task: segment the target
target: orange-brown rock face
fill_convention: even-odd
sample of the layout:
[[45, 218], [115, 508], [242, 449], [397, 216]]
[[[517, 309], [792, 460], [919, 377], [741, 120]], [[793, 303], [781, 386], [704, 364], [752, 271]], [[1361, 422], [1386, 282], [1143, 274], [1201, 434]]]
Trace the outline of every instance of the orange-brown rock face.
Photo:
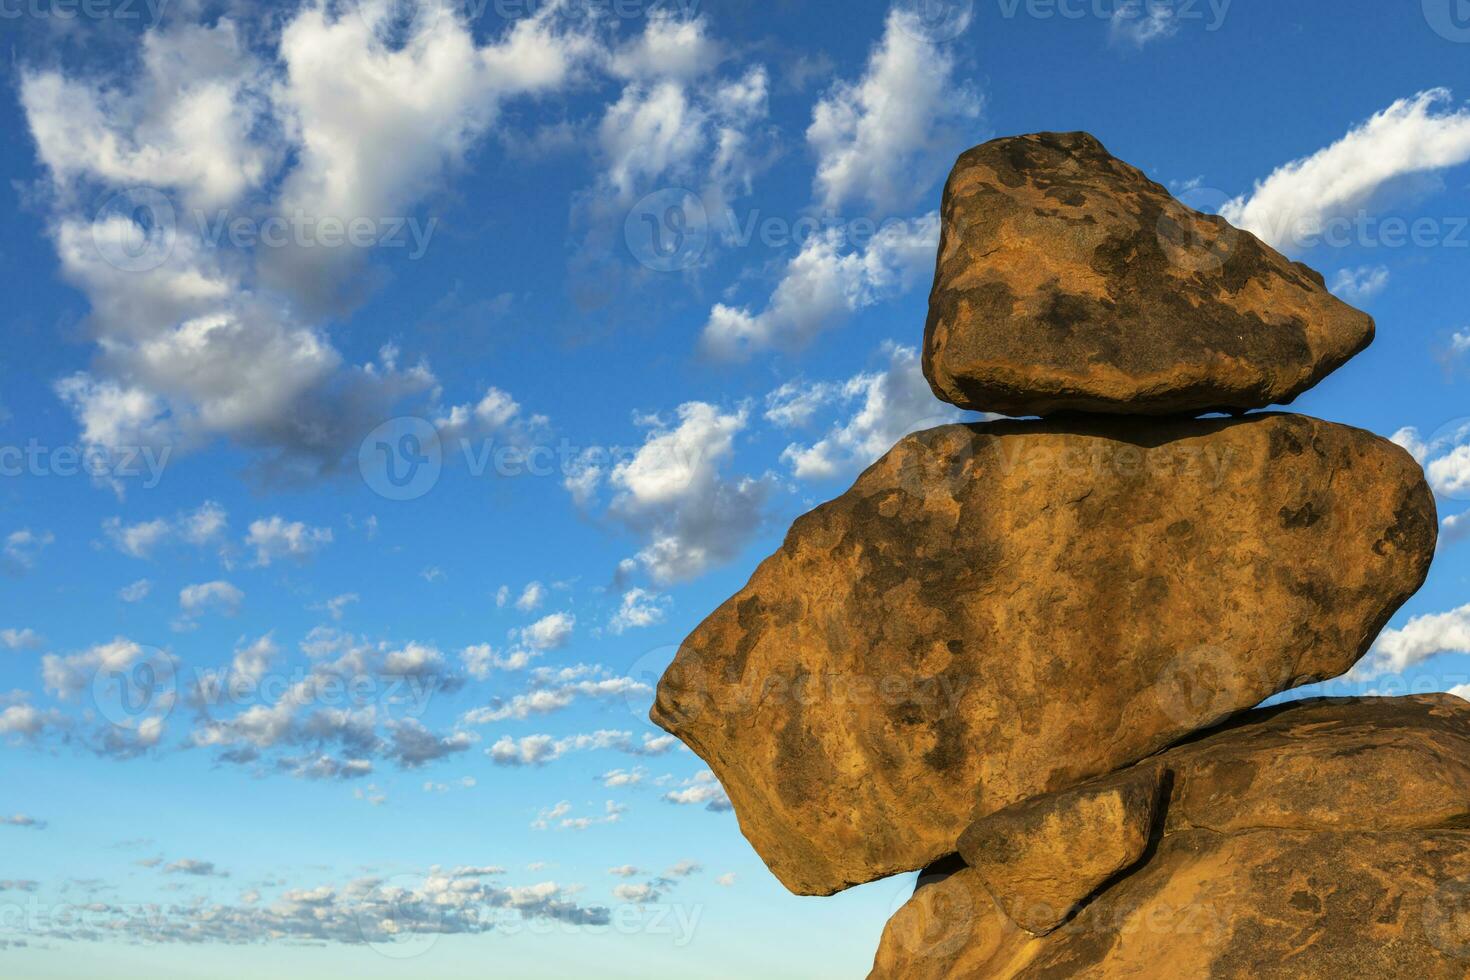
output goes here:
[[[1282, 977], [1303, 980], [1470, 977], [1470, 705], [1448, 694], [1409, 698], [1319, 700], [1252, 712], [1233, 724], [1076, 791], [1086, 796], [1160, 774], [1167, 789], [1157, 808], [1151, 851], [1144, 860], [1102, 886], [1067, 923], [1045, 937], [1032, 937], [1017, 924], [986, 867], [968, 868], [917, 891], [886, 928], [871, 976], [880, 980], [958, 978]], [[1098, 842], [1082, 837], [1074, 843], [1083, 856]], [[1067, 811], [1074, 799], [1063, 795], [1057, 805]], [[1060, 863], [1056, 873], [1066, 879], [1072, 871]]]
[[1130, 769], [1121, 774], [1102, 777], [1078, 787], [1032, 797], [976, 820], [960, 838], [956, 848], [965, 862], [977, 872], [999, 905], [1016, 924], [1039, 936], [1059, 927], [1076, 907], [1112, 877], [1140, 861], [1151, 839], [1164, 778], [1159, 767]]
[[938, 397], [964, 407], [1022, 417], [1072, 411], [1158, 415], [1255, 408], [1289, 402], [1372, 342], [1373, 320], [1330, 295], [1321, 276], [1219, 218], [1193, 211], [1086, 133], [1047, 133], [995, 140], [961, 155], [943, 192], [941, 241], [925, 336], [924, 370]]
[[925, 864], [950, 852], [974, 816], [1117, 769], [1287, 688], [1341, 674], [1357, 660], [1395, 609], [1420, 586], [1433, 553], [1437, 517], [1421, 472], [1407, 453], [1365, 432], [1296, 415], [1264, 415], [1231, 421], [1059, 420], [942, 427], [905, 438], [842, 496], [797, 520], [780, 550], [688, 638], [660, 684], [652, 717], [706, 759], [729, 793], [746, 836], [781, 881], [798, 894], [822, 894]]

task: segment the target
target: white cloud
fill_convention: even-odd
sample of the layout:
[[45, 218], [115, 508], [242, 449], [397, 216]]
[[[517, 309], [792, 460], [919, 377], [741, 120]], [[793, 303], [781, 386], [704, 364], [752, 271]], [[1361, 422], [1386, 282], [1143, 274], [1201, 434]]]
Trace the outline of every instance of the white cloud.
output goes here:
[[323, 602], [312, 607], [314, 609], [326, 612], [334, 621], [341, 621], [348, 606], [359, 603], [361, 597], [356, 593], [343, 593], [328, 599]]
[[159, 547], [176, 540], [198, 548], [222, 546], [224, 535], [228, 525], [228, 514], [218, 502], [206, 500], [196, 510], [177, 513], [172, 517], [161, 517], [126, 525], [117, 516], [103, 521], [103, 533], [118, 551], [130, 557], [142, 559], [151, 558]]
[[[228, 16], [207, 27], [178, 22], [141, 33], [135, 72], [73, 76], [54, 70], [21, 72], [21, 104], [51, 185], [51, 233], [65, 278], [88, 295], [98, 344], [97, 363], [55, 385], [93, 446], [193, 448], [222, 436], [259, 453], [253, 459], [265, 476], [281, 480], [316, 476], [343, 468], [365, 431], [404, 398], [434, 393], [435, 377], [424, 363], [400, 368], [391, 349], [365, 364], [347, 365], [324, 332], [324, 315], [345, 313], [372, 285], [361, 269], [366, 250], [356, 236], [345, 247], [324, 246], [330, 222], [366, 221], [383, 234], [414, 219], [413, 209], [488, 131], [506, 99], [563, 88], [599, 50], [585, 30], [596, 19], [568, 17], [560, 4], [547, 4], [480, 46], [460, 11], [445, 0], [430, 0], [399, 44], [386, 40], [392, 4], [366, 0], [360, 5], [305, 3], [273, 30], [248, 36]], [[214, 242], [214, 229], [241, 215], [287, 227], [277, 248]], [[139, 225], [134, 204], [93, 216], [94, 189], [151, 183], [149, 202], [159, 224]], [[140, 243], [156, 267], [144, 274], [122, 267], [108, 247]], [[295, 233], [304, 227], [314, 240], [303, 246]]]
[[717, 884], [723, 887], [731, 887], [736, 883], [737, 875], [732, 872], [720, 875], [716, 880]]
[[598, 777], [605, 788], [624, 788], [640, 784], [646, 774], [645, 770], [640, 767], [631, 770], [619, 769], [614, 769], [604, 773]]
[[214, 611], [226, 616], [233, 616], [237, 614], [244, 599], [244, 591], [222, 579], [209, 582], [189, 585], [180, 590], [179, 605], [182, 616], [187, 620], [191, 620], [207, 612]]
[[332, 529], [311, 527], [301, 522], [289, 522], [278, 515], [265, 519], [259, 519], [250, 524], [244, 545], [255, 551], [254, 565], [263, 567], [270, 565], [273, 561], [288, 557], [298, 559], [304, 558], [333, 541]]
[[536, 734], [517, 738], [502, 736], [485, 752], [496, 765], [513, 767], [545, 765], [572, 751], [613, 750], [639, 756], [657, 756], [665, 754], [673, 749], [675, 742], [672, 736], [655, 736], [645, 733], [640, 741], [635, 741], [630, 732], [614, 730], [600, 730], [590, 734], [580, 734], [559, 738], [545, 734]]
[[831, 228], [806, 240], [798, 254], [789, 261], [765, 308], [757, 314], [749, 308], [715, 304], [703, 329], [700, 342], [706, 354], [719, 360], [739, 360], [764, 349], [797, 350], [809, 345], [819, 334], [836, 326], [852, 314], [909, 290], [923, 278], [932, 275], [939, 234], [939, 219], [936, 211], [911, 220], [885, 222], [862, 249], [849, 249], [843, 229]]
[[[843, 475], [869, 465], [910, 432], [959, 420], [964, 414], [937, 400], [924, 377], [917, 350], [889, 343], [882, 348], [888, 362], [882, 371], [859, 374], [835, 387], [844, 402], [860, 402], [852, 417], [835, 425], [825, 437], [809, 446], [792, 443], [781, 454], [798, 479], [825, 479]], [[774, 409], [782, 419], [791, 414], [782, 410], [788, 401]]]
[[646, 79], [661, 77], [691, 78], [716, 68], [721, 56], [720, 46], [708, 36], [703, 18], [681, 18], [667, 11], [654, 9], [649, 14], [644, 32], [612, 53], [609, 67], [613, 74], [623, 78]]
[[152, 590], [153, 582], [147, 578], [137, 580], [119, 590], [118, 596], [121, 601], [129, 603], [139, 602], [146, 598]]
[[575, 627], [575, 616], [566, 612], [557, 612], [545, 616], [518, 632], [519, 641], [532, 650], [540, 652], [560, 649], [570, 641]]
[[55, 542], [55, 536], [49, 531], [36, 532], [29, 528], [23, 528], [8, 534], [4, 540], [3, 552], [0, 552], [0, 566], [13, 573], [20, 574], [33, 569], [42, 552]]
[[1172, 37], [1178, 32], [1180, 24], [1177, 12], [1172, 3], [1153, 0], [1139, 0], [1132, 3], [1120, 3], [1114, 11], [1110, 21], [1110, 36], [1113, 41], [1126, 41], [1140, 48], [1153, 41]]
[[531, 673], [529, 690], [507, 700], [496, 697], [489, 706], [469, 710], [461, 719], [466, 724], [483, 724], [511, 719], [519, 720], [560, 711], [570, 706], [580, 698], [603, 700], [624, 699], [643, 696], [651, 692], [648, 685], [630, 678], [610, 674], [604, 668], [583, 664], [559, 669], [539, 668]]
[[236, 676], [258, 682], [264, 677], [280, 654], [280, 648], [274, 641], [272, 634], [268, 633], [251, 642], [237, 645], [232, 662], [232, 670]]
[[767, 118], [768, 77], [764, 66], [754, 64], [735, 80], [692, 82], [719, 66], [719, 45], [708, 37], [704, 19], [650, 14], [642, 35], [613, 52], [608, 62], [613, 74], [630, 80], [604, 114], [596, 133], [603, 168], [590, 204], [595, 211], [614, 205], [609, 215], [633, 202], [638, 195], [656, 186], [687, 185], [700, 199], [708, 218], [719, 220], [729, 199], [749, 191], [754, 174], [764, 165], [761, 134], [753, 131]]
[[612, 867], [608, 869], [608, 873], [615, 876], [626, 878], [633, 877], [643, 873], [638, 867], [630, 864], [624, 864], [624, 865]]
[[606, 801], [601, 816], [568, 817], [572, 809], [570, 803], [563, 801], [551, 808], [542, 810], [531, 824], [532, 829], [543, 830], [550, 829], [553, 824], [564, 830], [586, 830], [595, 825], [617, 823], [628, 808], [613, 801]]
[[733, 806], [723, 788], [710, 770], [703, 770], [683, 783], [683, 788], [667, 792], [662, 798], [667, 802], [678, 805], [699, 805], [712, 812], [724, 812], [732, 810]]
[[0, 630], [0, 646], [12, 650], [31, 649], [39, 647], [42, 642], [41, 635], [31, 628], [6, 628]]
[[223, 18], [213, 27], [184, 24], [172, 29], [145, 32], [140, 41], [140, 63], [130, 91], [88, 84], [49, 70], [22, 74], [21, 99], [41, 160], [62, 192], [72, 193], [83, 180], [94, 178], [113, 186], [151, 185], [177, 187], [189, 203], [202, 207], [227, 207], [261, 184], [274, 161], [275, 149], [256, 142], [251, 134], [261, 122], [266, 82], [262, 66], [246, 51], [233, 21]]
[[111, 641], [96, 645], [80, 653], [64, 656], [47, 653], [42, 659], [42, 677], [44, 689], [62, 700], [72, 699], [91, 687], [95, 675], [102, 670], [121, 673], [143, 658], [146, 651], [140, 644], [123, 637], [118, 637]]
[[1470, 653], [1470, 604], [1443, 613], [1422, 615], [1411, 618], [1402, 628], [1383, 630], [1364, 659], [1354, 670], [1355, 677], [1372, 677], [1387, 673], [1398, 673], [1442, 653]]
[[1443, 170], [1470, 161], [1470, 110], [1454, 107], [1451, 91], [1437, 87], [1394, 102], [1330, 146], [1278, 168], [1250, 192], [1226, 203], [1220, 210], [1221, 216], [1279, 248], [1299, 247], [1324, 231], [1329, 220], [1367, 206], [1376, 193], [1402, 178]]
[[1390, 279], [1390, 271], [1385, 265], [1341, 269], [1336, 275], [1331, 284], [1331, 291], [1349, 303], [1360, 304], [1375, 297], [1385, 289]]
[[515, 601], [515, 608], [523, 612], [533, 612], [541, 606], [546, 596], [546, 591], [543, 585], [538, 581], [532, 581], [526, 585], [520, 595]]
[[470, 675], [478, 680], [486, 680], [494, 670], [520, 670], [526, 668], [535, 654], [522, 648], [504, 652], [496, 650], [488, 644], [478, 644], [465, 647], [460, 653], [460, 661]]
[[502, 432], [519, 432], [546, 421], [538, 417], [527, 418], [523, 416], [520, 404], [507, 392], [493, 386], [488, 388], [479, 401], [472, 405], [466, 404], [452, 406], [434, 421], [442, 443], [448, 445], [454, 442], [477, 438], [483, 439]]
[[748, 410], [743, 407], [734, 412], [723, 412], [715, 405], [691, 401], [678, 407], [676, 426], [657, 416], [639, 419], [650, 429], [644, 443], [632, 457], [621, 460], [607, 474], [600, 468], [580, 474], [574, 492], [585, 504], [604, 477], [616, 492], [608, 508], [609, 515], [646, 540], [637, 557], [638, 562], [660, 585], [692, 579], [715, 565], [734, 559], [761, 523], [763, 507], [771, 489], [771, 478], [726, 478], [721, 470], [734, 453], [734, 438], [748, 424]]
[[1463, 499], [1470, 494], [1470, 421], [1462, 419], [1446, 425], [1426, 438], [1415, 427], [1404, 427], [1394, 433], [1389, 439], [1410, 453], [1424, 468], [1427, 480], [1436, 495], [1453, 499]]
[[855, 83], [840, 81], [816, 104], [806, 138], [817, 156], [816, 195], [822, 207], [834, 210], [853, 200], [867, 201], [875, 210], [887, 212], [912, 205], [953, 161], [957, 151], [975, 142], [971, 128], [981, 109], [981, 99], [954, 76], [955, 61], [948, 48], [927, 42], [921, 28], [903, 21], [916, 13], [895, 9], [888, 14], [883, 37], [871, 53], [863, 77]]
[[647, 627], [662, 622], [669, 606], [672, 602], [670, 597], [637, 587], [624, 591], [620, 606], [609, 623], [609, 629], [616, 634], [620, 634], [629, 629]]

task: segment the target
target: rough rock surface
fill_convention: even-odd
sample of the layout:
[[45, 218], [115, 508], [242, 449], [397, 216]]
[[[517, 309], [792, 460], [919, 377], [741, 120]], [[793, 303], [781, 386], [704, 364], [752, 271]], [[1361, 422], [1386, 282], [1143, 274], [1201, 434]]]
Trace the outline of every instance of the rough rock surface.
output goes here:
[[1175, 414], [1287, 404], [1372, 342], [1373, 319], [1332, 296], [1319, 273], [1288, 259], [1222, 218], [1193, 211], [1086, 133], [1044, 133], [991, 141], [961, 155], [943, 192], [941, 240], [925, 338], [924, 370], [938, 397], [964, 407], [1018, 416], [1074, 411], [1140, 414]]
[[1046, 937], [1034, 938], [1014, 923], [986, 887], [981, 869], [968, 868], [923, 886], [890, 921], [875, 959], [872, 978], [1114, 978], [1152, 976], [1232, 978], [1466, 978], [1470, 971], [1470, 705], [1448, 694], [1390, 699], [1323, 699], [1252, 712], [1230, 725], [1141, 763], [1131, 771], [1164, 771], [1169, 789], [1161, 825], [1145, 861], [1106, 884], [1072, 919]]
[[687, 639], [660, 684], [651, 717], [704, 758], [727, 789], [745, 834], [778, 878], [797, 894], [823, 894], [928, 863], [949, 852], [976, 815], [1074, 784], [1133, 762], [1284, 689], [1341, 674], [1358, 659], [1397, 607], [1420, 586], [1433, 554], [1437, 520], [1423, 475], [1408, 453], [1366, 432], [1295, 415], [1259, 415], [1237, 420], [1057, 420], [940, 427], [905, 438], [842, 496], [797, 519], [781, 549]]
[[1163, 781], [1163, 770], [1153, 767], [1132, 769], [1118, 775], [1101, 777], [1083, 786], [1027, 799], [975, 821], [960, 838], [957, 849], [964, 861], [977, 872], [1000, 907], [1020, 926], [1039, 936], [1058, 928], [1076, 906], [1116, 874], [1132, 866], [1142, 857], [1150, 841]]

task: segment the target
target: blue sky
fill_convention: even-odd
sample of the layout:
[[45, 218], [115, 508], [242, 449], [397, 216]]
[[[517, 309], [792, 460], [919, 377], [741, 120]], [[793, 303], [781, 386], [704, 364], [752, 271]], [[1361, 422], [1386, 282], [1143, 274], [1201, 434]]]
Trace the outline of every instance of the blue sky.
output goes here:
[[745, 580], [796, 515], [841, 490], [902, 434], [961, 416], [932, 399], [917, 370], [942, 178], [958, 151], [996, 135], [1084, 128], [1200, 209], [1219, 211], [1319, 269], [1338, 292], [1376, 316], [1378, 341], [1293, 407], [1390, 436], [1425, 461], [1445, 522], [1435, 570], [1352, 678], [1327, 685], [1333, 694], [1469, 689], [1469, 496], [1470, 18], [1448, 1], [1120, 4], [1075, 0], [842, 5], [840, 16], [797, 3], [210, 4], [183, 0], [18, 0], [0, 5], [10, 56], [3, 113], [5, 329], [0, 378], [0, 974], [25, 977], [376, 976], [841, 977], [865, 972], [883, 922], [913, 887], [908, 875], [821, 900], [791, 897], [764, 871], [703, 764], [645, 720], [652, 685], [683, 635]]

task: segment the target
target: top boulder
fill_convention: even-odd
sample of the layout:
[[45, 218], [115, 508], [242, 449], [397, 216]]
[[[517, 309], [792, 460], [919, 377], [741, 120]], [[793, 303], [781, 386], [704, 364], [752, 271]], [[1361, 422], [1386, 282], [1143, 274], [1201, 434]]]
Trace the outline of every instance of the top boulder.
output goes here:
[[943, 192], [941, 241], [925, 336], [924, 371], [939, 398], [965, 408], [1021, 416], [1071, 411], [1158, 415], [1247, 410], [1291, 401], [1372, 342], [1373, 319], [1333, 297], [1316, 271], [1288, 259], [1222, 218], [1193, 211], [1086, 133], [1044, 133], [996, 140], [961, 155]]

